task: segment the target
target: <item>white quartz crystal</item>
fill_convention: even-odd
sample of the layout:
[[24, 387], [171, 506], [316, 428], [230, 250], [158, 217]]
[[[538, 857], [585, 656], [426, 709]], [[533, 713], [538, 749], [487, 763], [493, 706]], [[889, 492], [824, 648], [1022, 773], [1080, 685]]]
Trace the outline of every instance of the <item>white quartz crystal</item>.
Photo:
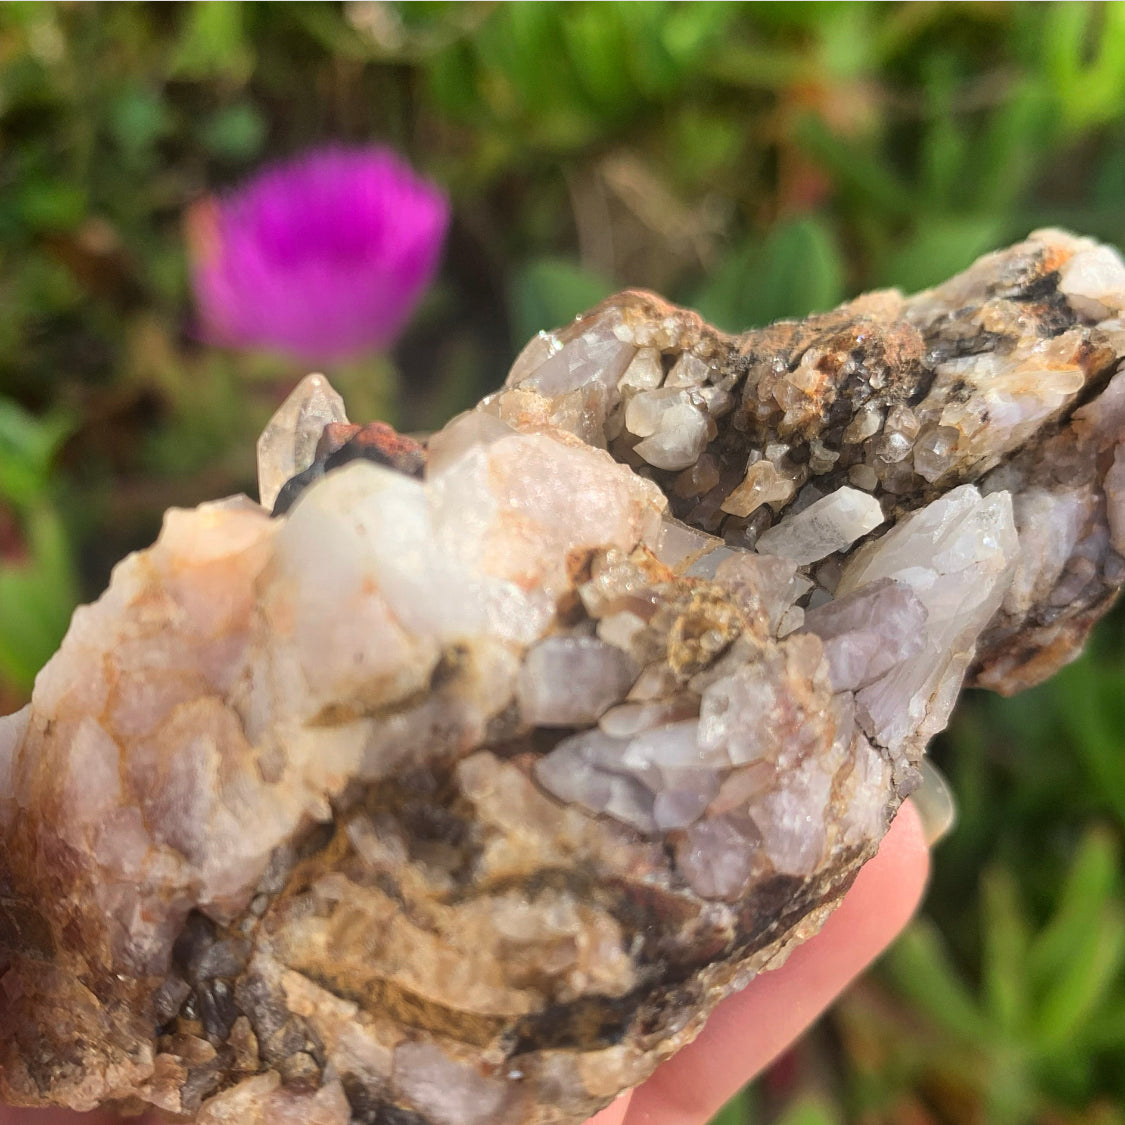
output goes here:
[[346, 423], [347, 418], [343, 401], [322, 374], [310, 374], [300, 382], [274, 414], [258, 439], [257, 450], [259, 498], [263, 507], [272, 508], [281, 487], [292, 477], [304, 471], [313, 463], [316, 446], [327, 423]]
[[623, 610], [602, 618], [597, 624], [597, 635], [603, 641], [625, 651], [630, 651], [634, 643], [646, 628], [646, 623], [642, 617], [628, 610]]
[[819, 863], [825, 842], [825, 813], [832, 785], [833, 773], [824, 763], [810, 758], [788, 773], [779, 785], [750, 806], [752, 818], [761, 835], [763, 846], [775, 868], [784, 874], [803, 875], [812, 872]]
[[790, 478], [781, 474], [771, 460], [763, 459], [751, 463], [742, 482], [723, 500], [722, 510], [738, 517], [748, 516], [764, 505], [788, 503], [796, 491], [796, 483]]
[[756, 546], [759, 553], [782, 556], [801, 564], [811, 563], [848, 547], [881, 524], [885, 519], [879, 501], [865, 492], [845, 486], [815, 502], [802, 511], [787, 517], [760, 535]]
[[687, 576], [703, 578], [714, 578], [718, 569], [724, 561], [735, 557], [742, 553], [733, 548], [725, 546], [718, 546], [697, 556], [688, 566], [684, 572]]
[[698, 736], [699, 722], [693, 718], [641, 729], [627, 737], [615, 737], [597, 728], [565, 738], [552, 752], [536, 763], [536, 778], [553, 793], [615, 817], [647, 833], [667, 831], [694, 823], [719, 791], [719, 771], [731, 764], [723, 749], [703, 747]]
[[690, 353], [685, 352], [671, 369], [665, 381], [665, 386], [672, 387], [693, 387], [702, 385], [710, 373], [710, 368], [705, 361]]
[[776, 669], [755, 665], [749, 665], [711, 685], [704, 693], [699, 724], [700, 746], [733, 764], [744, 765], [768, 753], [772, 748], [772, 737], [769, 721], [780, 705], [779, 692], [775, 679]]
[[664, 771], [659, 789], [655, 793], [653, 807], [653, 818], [657, 831], [666, 832], [687, 827], [699, 820], [710, 803], [718, 793], [720, 786], [719, 776], [714, 770], [696, 769], [687, 769], [679, 771]]
[[686, 769], [695, 766], [718, 767], [728, 764], [726, 755], [703, 746], [698, 737], [699, 724], [694, 718], [679, 722], [645, 730], [630, 739], [621, 756], [621, 762], [625, 767], [643, 774], [651, 769], [660, 770]]
[[[1091, 489], [1087, 489], [1052, 492], [1042, 489], [1025, 490], [1014, 498], [1013, 507], [1020, 547], [1009, 588], [1004, 599], [1004, 610], [1021, 616], [1036, 602], [1048, 599], [1073, 553], [1084, 528], [1093, 513], [1096, 502]], [[1111, 488], [1107, 480], [1107, 498]]]
[[[978, 459], [985, 465], [995, 464], [1003, 452], [1017, 447], [1049, 419], [1062, 410], [1085, 385], [1086, 375], [1080, 361], [1081, 332], [1074, 330], [1032, 344], [1016, 364], [1000, 353], [959, 357], [937, 365], [934, 385], [916, 411], [926, 421], [960, 432], [958, 447], [963, 459]], [[966, 396], [965, 387], [973, 388]]]
[[922, 649], [858, 692], [857, 701], [869, 716], [869, 733], [879, 743], [895, 751], [909, 740], [922, 743], [945, 724], [978, 636], [1002, 602], [1019, 547], [1009, 493], [1003, 491], [983, 498], [975, 487], [965, 484], [904, 518], [884, 536], [860, 550], [846, 567], [837, 591], [838, 598], [885, 578], [909, 587], [926, 611]]
[[14, 779], [13, 772], [16, 752], [25, 737], [31, 716], [31, 709], [30, 705], [10, 715], [0, 716], [0, 794], [5, 795], [0, 797], [0, 825], [6, 825], [10, 819], [12, 801], [3, 799], [14, 792]]
[[625, 423], [630, 433], [642, 438], [674, 427], [681, 415], [671, 413], [681, 407], [691, 405], [690, 392], [680, 389], [661, 388], [636, 394], [630, 399], [626, 408]]
[[1086, 246], [1079, 250], [1062, 269], [1059, 284], [1059, 291], [1066, 294], [1072, 304], [1097, 320], [1105, 319], [1108, 313], [1120, 312], [1125, 305], [1125, 263], [1115, 249], [1085, 239]]
[[618, 386], [620, 390], [627, 393], [654, 389], [660, 386], [664, 376], [660, 353], [656, 348], [647, 347], [638, 349], [622, 376]]
[[539, 366], [525, 374], [521, 371], [509, 378], [508, 385], [536, 391], [545, 396], [559, 396], [596, 382], [607, 388], [615, 388], [635, 355], [636, 348], [618, 339], [616, 335], [606, 327], [600, 326], [582, 334], [555, 351]]
[[794, 607], [794, 603], [812, 588], [811, 581], [799, 573], [796, 562], [779, 556], [762, 555], [746, 552], [738, 552], [725, 556], [715, 569], [714, 578], [739, 595], [750, 612], [764, 611], [770, 632], [776, 633], [784, 616]]
[[578, 803], [595, 812], [605, 813], [645, 833], [655, 831], [656, 822], [653, 816], [653, 792], [620, 762], [628, 740], [612, 738], [595, 728], [574, 735], [560, 742], [551, 753], [535, 762], [535, 775], [540, 784], [561, 799]]
[[726, 817], [716, 817], [699, 821], [688, 828], [677, 850], [677, 865], [697, 893], [710, 898], [733, 899], [743, 892], [755, 869], [757, 848], [760, 843], [760, 835], [749, 817], [738, 820]]
[[734, 766], [742, 766], [770, 755], [782, 768], [798, 759], [815, 735], [810, 721], [824, 701], [814, 695], [793, 694], [796, 681], [818, 683], [827, 672], [819, 642], [808, 636], [795, 636], [773, 651], [739, 665], [730, 674], [714, 680], [703, 689], [698, 736], [700, 751], [710, 761], [724, 759]]
[[487, 445], [500, 438], [514, 434], [512, 427], [495, 415], [481, 410], [463, 411], [427, 441], [425, 473], [428, 478], [438, 476], [452, 465], [475, 445]]
[[670, 470], [683, 469], [695, 462], [706, 447], [711, 423], [706, 413], [690, 403], [685, 402], [672, 405], [661, 413], [657, 429], [636, 445], [635, 452], [654, 467]]
[[638, 543], [658, 544], [666, 501], [657, 487], [612, 460], [607, 453], [547, 434], [533, 433], [505, 437], [485, 447], [474, 447], [430, 482], [430, 504], [437, 520], [439, 549], [463, 558], [472, 569], [509, 581], [534, 602], [546, 604], [569, 585], [567, 558], [573, 551], [596, 547], [629, 551]]
[[657, 702], [626, 702], [609, 710], [600, 717], [599, 725], [603, 732], [612, 737], [627, 739], [649, 729], [667, 724], [691, 715], [695, 709], [690, 699], [674, 698]]
[[660, 543], [657, 553], [660, 560], [670, 567], [678, 571], [684, 570], [713, 550], [724, 546], [723, 540], [668, 517], [664, 520]]
[[504, 1083], [481, 1074], [478, 1068], [453, 1061], [434, 1044], [405, 1042], [395, 1049], [393, 1082], [397, 1090], [416, 1104], [426, 1105], [430, 1119], [436, 1125], [481, 1125], [498, 1120], [498, 1114], [506, 1098], [507, 1089]]
[[881, 579], [809, 611], [804, 615], [803, 628], [822, 638], [832, 686], [838, 691], [853, 690], [863, 687], [922, 649], [924, 645], [926, 609], [914, 590], [904, 583]]
[[507, 377], [508, 386], [517, 386], [562, 349], [562, 343], [555, 334], [541, 329], [524, 347], [513, 362]]
[[639, 672], [633, 660], [622, 650], [595, 638], [559, 636], [546, 638], [530, 649], [522, 666], [518, 683], [517, 696], [521, 715], [525, 722], [545, 726], [578, 726], [593, 723], [613, 704], [623, 700]]
[[892, 767], [861, 733], [852, 752], [852, 767], [844, 783], [845, 800], [844, 827], [844, 838], [850, 843], [860, 844], [863, 840], [879, 837], [884, 832], [887, 821], [886, 801], [883, 796], [892, 785]]
[[953, 466], [960, 433], [955, 427], [937, 425], [923, 433], [913, 445], [913, 466], [916, 473], [927, 481], [933, 483]]

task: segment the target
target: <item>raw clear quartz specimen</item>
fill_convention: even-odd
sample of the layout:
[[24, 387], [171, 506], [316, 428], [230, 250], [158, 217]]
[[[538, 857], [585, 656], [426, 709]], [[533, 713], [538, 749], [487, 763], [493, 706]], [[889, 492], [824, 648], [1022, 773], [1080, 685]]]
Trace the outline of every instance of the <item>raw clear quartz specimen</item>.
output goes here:
[[[1125, 328], [1125, 265], [1112, 249], [1046, 230], [922, 294], [874, 293], [827, 313], [729, 337], [647, 293], [624, 293], [558, 331], [540, 333], [518, 357], [505, 386], [420, 446], [381, 426], [346, 427], [342, 404], [320, 376], [309, 376], [275, 415], [259, 443], [262, 507], [241, 497], [167, 514], [157, 543], [120, 563], [104, 596], [76, 612], [60, 651], [41, 672], [29, 707], [0, 721], [0, 935], [5, 1035], [0, 1041], [0, 1098], [17, 1104], [145, 1108], [199, 1122], [440, 1125], [561, 1125], [581, 1122], [693, 1038], [716, 1003], [814, 932], [876, 849], [965, 681], [1009, 692], [1038, 681], [1075, 654], [1125, 577]], [[285, 514], [267, 513], [284, 485]]]
[[797, 513], [786, 517], [759, 537], [756, 546], [759, 553], [776, 554], [802, 564], [816, 562], [830, 554], [849, 548], [858, 540], [884, 522], [883, 512], [878, 500], [869, 494], [848, 486], [843, 486]]
[[309, 374], [299, 383], [272, 417], [258, 440], [257, 453], [259, 500], [264, 507], [272, 508], [280, 489], [288, 480], [304, 471], [313, 463], [318, 442], [328, 423], [347, 423], [347, 418], [343, 400], [322, 374]]

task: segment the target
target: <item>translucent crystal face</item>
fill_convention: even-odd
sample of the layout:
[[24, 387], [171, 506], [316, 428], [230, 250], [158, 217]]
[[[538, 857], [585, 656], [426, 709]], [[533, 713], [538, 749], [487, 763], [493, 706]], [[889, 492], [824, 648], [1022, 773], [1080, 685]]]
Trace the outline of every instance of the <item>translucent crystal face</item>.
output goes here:
[[259, 438], [257, 452], [259, 492], [260, 503], [267, 508], [272, 508], [283, 485], [292, 478], [308, 469], [315, 459], [317, 445], [326, 427], [331, 423], [343, 423], [347, 421], [344, 402], [321, 374], [310, 374], [302, 380], [273, 417]]
[[[556, 333], [540, 333], [517, 359], [505, 386], [421, 445], [377, 423], [353, 426], [323, 378], [310, 375], [279, 410], [259, 442], [260, 506], [239, 499], [168, 514], [159, 542], [121, 564], [104, 598], [77, 613], [64, 645], [39, 678], [31, 708], [0, 722], [0, 824], [6, 900], [20, 924], [4, 980], [14, 1035], [0, 1047], [0, 1097], [84, 1108], [127, 1097], [202, 1120], [534, 1125], [581, 1121], [693, 1037], [716, 1002], [815, 930], [877, 846], [966, 678], [1007, 692], [1043, 677], [1072, 654], [1125, 577], [1125, 381], [1124, 267], [1113, 251], [1059, 232], [1042, 232], [923, 295], [872, 294], [824, 315], [729, 337], [648, 294], [624, 293]], [[72, 1066], [75, 1036], [90, 1047]]]

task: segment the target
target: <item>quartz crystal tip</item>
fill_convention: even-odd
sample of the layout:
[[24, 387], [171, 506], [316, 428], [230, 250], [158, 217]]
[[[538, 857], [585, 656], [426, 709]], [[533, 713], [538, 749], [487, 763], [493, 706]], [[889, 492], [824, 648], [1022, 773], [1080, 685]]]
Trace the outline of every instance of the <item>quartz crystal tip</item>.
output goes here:
[[264, 508], [272, 509], [283, 484], [313, 465], [319, 440], [328, 424], [348, 422], [342, 399], [323, 375], [313, 373], [302, 379], [274, 414], [257, 441], [257, 460], [259, 501]]

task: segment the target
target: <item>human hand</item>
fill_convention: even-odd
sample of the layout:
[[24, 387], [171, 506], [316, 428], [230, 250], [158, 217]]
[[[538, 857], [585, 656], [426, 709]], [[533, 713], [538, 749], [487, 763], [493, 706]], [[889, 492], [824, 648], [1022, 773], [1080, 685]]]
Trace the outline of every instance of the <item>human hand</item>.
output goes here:
[[888, 946], [909, 921], [922, 896], [929, 869], [928, 850], [921, 821], [911, 801], [902, 808], [875, 857], [860, 872], [840, 907], [829, 919], [820, 934], [795, 950], [783, 968], [760, 975], [744, 990], [718, 1005], [698, 1039], [658, 1069], [640, 1088], [620, 1097], [586, 1125], [702, 1125], [747, 1082], [762, 1071], [813, 1023], [835, 998]]
[[[838, 910], [829, 919], [820, 934], [795, 950], [783, 968], [762, 974], [743, 991], [718, 1006], [698, 1039], [661, 1067], [647, 1082], [591, 1119], [586, 1125], [703, 1125], [739, 1088], [764, 1069], [816, 1020], [846, 986], [884, 950], [908, 922], [922, 896], [928, 872], [928, 852], [920, 819], [911, 802], [905, 803], [874, 859], [862, 869]], [[41, 1110], [0, 1107], [0, 1125], [118, 1125], [120, 1119], [110, 1113], [78, 1114], [62, 1110]], [[146, 1115], [141, 1124], [157, 1120]]]

